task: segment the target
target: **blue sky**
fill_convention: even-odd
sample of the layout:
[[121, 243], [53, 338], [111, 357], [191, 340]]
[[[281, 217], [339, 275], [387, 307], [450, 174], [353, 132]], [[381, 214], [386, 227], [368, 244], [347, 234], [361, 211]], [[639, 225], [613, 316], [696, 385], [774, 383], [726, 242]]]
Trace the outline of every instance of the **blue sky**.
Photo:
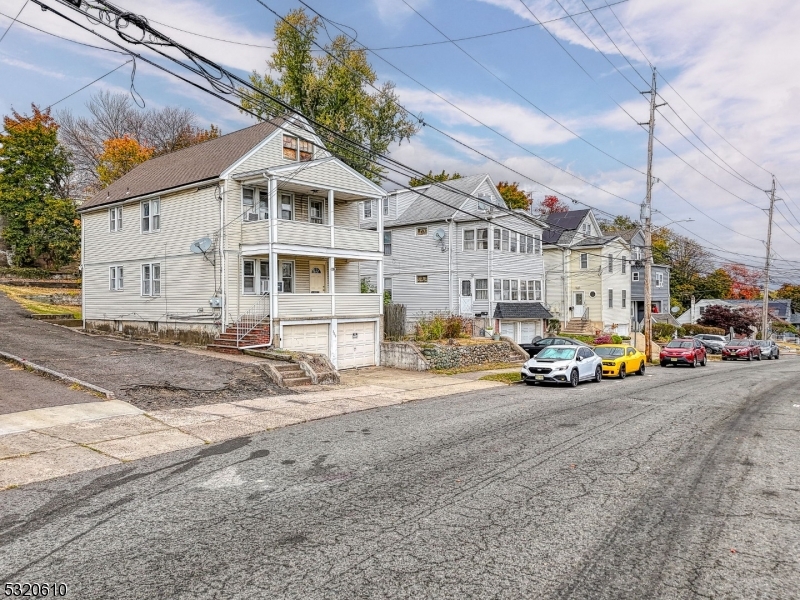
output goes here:
[[[457, 42], [474, 60], [448, 41], [439, 32], [399, 0], [308, 1], [327, 17], [356, 31], [360, 42], [376, 51], [369, 57], [381, 80], [395, 81], [402, 104], [427, 121], [495, 160], [490, 161], [425, 127], [412, 141], [392, 150], [393, 157], [423, 171], [489, 172], [495, 180], [517, 180], [540, 200], [550, 187], [606, 212], [636, 216], [645, 193], [646, 133], [636, 123], [648, 119], [647, 98], [639, 94], [650, 74], [640, 48], [674, 87], [658, 81], [665, 105], [657, 116], [657, 136], [669, 149], [656, 144], [654, 166], [656, 223], [693, 219], [674, 226], [679, 232], [704, 239], [716, 255], [763, 265], [767, 197], [759, 188], [768, 188], [772, 171], [783, 185], [773, 234], [777, 264], [776, 279], [800, 279], [800, 179], [796, 165], [800, 148], [800, 113], [796, 110], [800, 75], [800, 43], [792, 26], [800, 21], [800, 5], [787, 0], [627, 0], [610, 8], [601, 0], [517, 0], [406, 0], [451, 39], [469, 37], [559, 19], [545, 25]], [[103, 46], [107, 44], [29, 3], [0, 46], [0, 109], [26, 111], [32, 101], [46, 107], [126, 61], [127, 57], [70, 43], [30, 29], [23, 22], [74, 40]], [[263, 71], [272, 45], [273, 16], [254, 0], [156, 2], [125, 0], [117, 4], [144, 15], [176, 39], [245, 76], [253, 69]], [[227, 133], [252, 122], [233, 108], [141, 63], [134, 84], [148, 106], [181, 105], [195, 109], [203, 124], [215, 123]], [[131, 73], [129, 65], [56, 106], [82, 112], [92, 90], [106, 89], [128, 93]], [[15, 16], [25, 0], [0, 0], [0, 14]], [[264, 0], [281, 15], [301, 4], [289, 0]], [[387, 63], [391, 63], [465, 112], [448, 104]], [[587, 6], [597, 11], [575, 17], [575, 23], [563, 16], [586, 11]], [[233, 41], [237, 44], [216, 41], [172, 29]], [[0, 15], [0, 36], [11, 20]], [[397, 49], [414, 43], [427, 46]]]

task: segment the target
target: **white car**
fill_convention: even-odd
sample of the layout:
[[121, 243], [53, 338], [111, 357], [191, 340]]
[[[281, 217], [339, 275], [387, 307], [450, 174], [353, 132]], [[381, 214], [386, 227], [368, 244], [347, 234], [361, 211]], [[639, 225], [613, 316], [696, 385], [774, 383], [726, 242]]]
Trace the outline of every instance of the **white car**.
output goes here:
[[576, 388], [581, 381], [589, 381], [600, 382], [602, 378], [602, 360], [591, 348], [572, 346], [550, 346], [545, 348], [524, 364], [521, 373], [521, 378], [529, 385], [535, 385], [539, 383], [566, 383]]

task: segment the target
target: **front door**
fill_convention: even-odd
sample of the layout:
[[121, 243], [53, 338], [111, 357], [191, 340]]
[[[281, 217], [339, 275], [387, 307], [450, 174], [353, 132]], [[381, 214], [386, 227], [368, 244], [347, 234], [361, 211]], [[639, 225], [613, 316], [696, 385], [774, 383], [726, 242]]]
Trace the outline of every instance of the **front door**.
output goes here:
[[325, 269], [326, 267], [324, 262], [318, 262], [310, 261], [309, 265], [310, 273], [310, 293], [323, 293], [325, 290]]
[[460, 307], [460, 314], [472, 314], [473, 310], [472, 280], [461, 280]]
[[577, 318], [583, 318], [585, 310], [584, 299], [584, 292], [574, 292], [573, 297], [573, 316]]

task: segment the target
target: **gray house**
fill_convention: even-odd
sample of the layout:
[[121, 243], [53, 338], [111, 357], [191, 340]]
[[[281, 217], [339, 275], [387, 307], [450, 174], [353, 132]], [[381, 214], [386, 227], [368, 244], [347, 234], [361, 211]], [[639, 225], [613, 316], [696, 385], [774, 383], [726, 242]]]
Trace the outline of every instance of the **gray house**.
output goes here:
[[[644, 250], [645, 246], [644, 233], [640, 227], [628, 230], [622, 230], [606, 231], [606, 233], [616, 235], [626, 240], [631, 248], [631, 318], [637, 324], [642, 322], [644, 318]], [[670, 278], [670, 266], [652, 263], [651, 268], [651, 311], [653, 315], [669, 313], [671, 307]]]
[[[489, 175], [476, 175], [446, 182], [393, 192], [381, 200], [361, 202], [361, 227], [373, 228], [378, 225], [378, 210], [382, 213], [384, 232], [383, 286], [394, 302], [405, 304], [410, 322], [433, 312], [465, 315], [518, 342], [527, 341], [546, 332], [546, 321], [552, 317], [544, 305], [545, 292], [542, 234], [547, 225], [527, 212], [521, 211], [510, 214]], [[360, 276], [378, 288], [373, 264], [362, 263]]]

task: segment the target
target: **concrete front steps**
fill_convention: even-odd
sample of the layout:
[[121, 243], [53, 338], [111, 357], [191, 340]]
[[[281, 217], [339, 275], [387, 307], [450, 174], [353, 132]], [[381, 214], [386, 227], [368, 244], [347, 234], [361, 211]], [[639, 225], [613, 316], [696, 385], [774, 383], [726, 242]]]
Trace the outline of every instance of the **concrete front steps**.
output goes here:
[[595, 332], [594, 328], [591, 322], [580, 319], [571, 319], [561, 331], [561, 335], [593, 335]]
[[273, 367], [281, 376], [282, 382], [285, 387], [295, 387], [308, 385], [312, 385], [312, 380], [302, 369], [297, 363], [284, 363], [286, 364], [274, 365]]
[[237, 326], [233, 325], [228, 327], [225, 333], [219, 334], [213, 343], [207, 345], [207, 349], [221, 353], [236, 354], [242, 354], [242, 347], [248, 347], [267, 346], [271, 344], [270, 328], [268, 324], [263, 324], [248, 332], [241, 341], [240, 347], [237, 347]]

